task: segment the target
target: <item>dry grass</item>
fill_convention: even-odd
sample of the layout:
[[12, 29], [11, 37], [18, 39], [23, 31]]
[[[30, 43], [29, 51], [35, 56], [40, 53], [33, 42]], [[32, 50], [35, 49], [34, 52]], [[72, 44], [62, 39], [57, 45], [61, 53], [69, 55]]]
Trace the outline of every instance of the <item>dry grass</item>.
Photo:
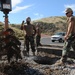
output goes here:
[[66, 17], [62, 16], [61, 17], [55, 16], [57, 17], [49, 17], [40, 19], [35, 21], [35, 22], [40, 21], [48, 23], [54, 23], [55, 25], [55, 23], [60, 21], [65, 22]]

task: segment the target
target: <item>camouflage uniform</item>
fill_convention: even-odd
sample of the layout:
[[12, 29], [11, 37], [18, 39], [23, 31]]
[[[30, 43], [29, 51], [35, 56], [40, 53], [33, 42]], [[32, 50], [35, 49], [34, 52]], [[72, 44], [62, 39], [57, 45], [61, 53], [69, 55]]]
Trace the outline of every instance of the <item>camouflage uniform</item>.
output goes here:
[[65, 12], [66, 15], [68, 19], [67, 21], [68, 25], [67, 29], [68, 27], [67, 32], [64, 38], [65, 38], [65, 41], [62, 53], [62, 56], [60, 60], [55, 63], [55, 65], [62, 65], [67, 61], [67, 57], [70, 51], [71, 47], [72, 47], [75, 52], [75, 17], [73, 15], [73, 10], [71, 8], [67, 8]]
[[41, 46], [41, 45], [40, 41], [41, 37], [40, 35], [36, 35], [36, 42], [37, 46]]
[[36, 25], [36, 43], [37, 47], [40, 46], [41, 46], [40, 39], [41, 41], [41, 31], [40, 24], [38, 22]]
[[21, 30], [25, 30], [26, 34], [25, 35], [25, 44], [23, 45], [26, 45], [26, 53], [29, 57], [29, 43], [30, 43], [33, 55], [35, 55], [35, 48], [34, 37], [36, 33], [36, 29], [34, 25], [29, 22], [31, 22], [31, 18], [29, 17], [27, 17], [26, 20], [26, 24], [24, 26], [24, 21], [22, 21]]
[[26, 34], [25, 39], [26, 49], [28, 53], [29, 51], [29, 41], [31, 46], [32, 52], [35, 52], [35, 47], [34, 38], [33, 34], [32, 36], [27, 36]]
[[68, 55], [69, 52], [72, 47], [75, 52], [75, 34], [71, 34], [67, 40], [68, 41], [65, 41], [63, 49], [62, 56]]
[[[65, 41], [63, 49], [62, 56], [68, 55], [69, 52], [72, 47], [75, 52], [75, 33], [73, 32], [71, 32], [71, 33], [67, 40]], [[75, 23], [75, 19], [74, 16], [71, 16], [68, 20], [68, 24], [70, 21], [74, 21]]]

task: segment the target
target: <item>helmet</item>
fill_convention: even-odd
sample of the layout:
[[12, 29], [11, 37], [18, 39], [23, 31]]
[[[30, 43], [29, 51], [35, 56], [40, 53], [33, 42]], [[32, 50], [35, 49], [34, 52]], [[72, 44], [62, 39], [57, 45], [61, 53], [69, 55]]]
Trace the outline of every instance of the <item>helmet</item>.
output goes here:
[[72, 12], [74, 11], [70, 8], [67, 8], [65, 11], [65, 13], [70, 12], [74, 13]]
[[29, 18], [28, 16], [26, 19], [26, 23], [28, 20], [30, 23], [31, 19], [30, 16]]

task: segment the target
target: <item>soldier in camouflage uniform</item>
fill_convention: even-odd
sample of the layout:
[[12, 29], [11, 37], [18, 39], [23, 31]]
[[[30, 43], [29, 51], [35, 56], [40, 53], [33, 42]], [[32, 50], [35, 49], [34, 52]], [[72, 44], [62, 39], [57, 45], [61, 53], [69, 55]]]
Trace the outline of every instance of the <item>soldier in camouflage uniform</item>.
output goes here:
[[65, 37], [64, 36], [65, 41], [62, 53], [62, 58], [60, 59], [60, 63], [59, 64], [66, 62], [68, 54], [70, 51], [71, 47], [72, 47], [74, 51], [75, 49], [75, 17], [73, 15], [73, 10], [71, 8], [67, 8], [65, 12], [67, 13], [65, 13], [67, 17], [67, 21], [68, 25], [67, 30]]
[[38, 22], [36, 25], [36, 41], [37, 47], [40, 46], [42, 46], [40, 42], [41, 38], [41, 31], [40, 24]]
[[26, 31], [25, 38], [25, 43], [26, 47], [27, 55], [29, 55], [29, 43], [30, 43], [33, 54], [34, 56], [35, 54], [35, 46], [34, 37], [36, 33], [36, 29], [35, 26], [30, 23], [31, 22], [31, 18], [29, 17], [27, 17], [26, 21], [27, 25], [22, 25], [24, 24], [24, 20], [22, 23], [21, 27], [22, 31], [23, 29]]

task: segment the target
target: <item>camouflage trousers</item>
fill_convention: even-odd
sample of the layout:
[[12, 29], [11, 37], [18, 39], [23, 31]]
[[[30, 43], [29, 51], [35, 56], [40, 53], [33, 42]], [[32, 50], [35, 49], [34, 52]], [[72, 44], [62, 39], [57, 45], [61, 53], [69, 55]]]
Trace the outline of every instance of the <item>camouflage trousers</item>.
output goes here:
[[35, 47], [34, 36], [33, 35], [31, 36], [27, 36], [26, 34], [25, 38], [26, 50], [28, 53], [29, 51], [29, 44], [30, 42], [32, 52], [35, 52]]
[[42, 36], [38, 35], [36, 37], [36, 42], [37, 46], [40, 46], [41, 45], [40, 41], [41, 37]]
[[64, 42], [63, 51], [62, 52], [62, 56], [68, 55], [69, 51], [70, 53], [71, 47], [75, 53], [75, 35], [70, 35], [67, 41]]

